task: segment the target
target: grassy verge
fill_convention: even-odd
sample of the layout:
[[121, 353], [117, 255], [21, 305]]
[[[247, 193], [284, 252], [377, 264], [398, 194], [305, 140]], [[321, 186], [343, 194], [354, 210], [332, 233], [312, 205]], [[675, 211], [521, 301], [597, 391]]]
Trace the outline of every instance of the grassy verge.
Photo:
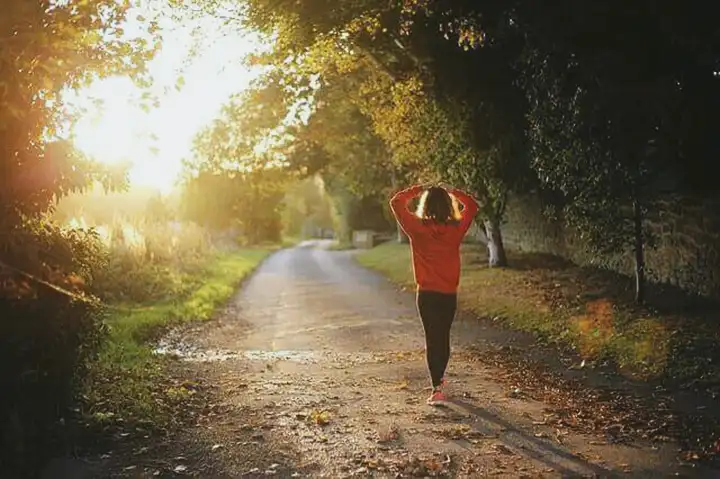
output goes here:
[[333, 251], [343, 251], [355, 249], [352, 243], [343, 242], [339, 242], [335, 241], [326, 249]]
[[297, 245], [302, 242], [302, 238], [294, 236], [283, 236], [283, 237], [281, 241], [281, 246], [285, 248], [288, 248], [293, 247]]
[[191, 394], [190, 390], [169, 384], [165, 373], [166, 359], [153, 354], [151, 344], [166, 328], [184, 322], [210, 319], [216, 310], [230, 299], [239, 283], [271, 252], [271, 247], [226, 252], [212, 256], [191, 275], [185, 275], [178, 296], [161, 301], [138, 304], [111, 305], [107, 319], [109, 337], [85, 384], [85, 401], [87, 412], [94, 421], [102, 423], [147, 424], [154, 427], [165, 427], [172, 418], [173, 405], [182, 400], [184, 394]]
[[[648, 307], [639, 308], [632, 304], [632, 284], [630, 279], [603, 271], [579, 267], [556, 257], [509, 252], [510, 268], [488, 268], [485, 248], [477, 245], [463, 245], [463, 269], [460, 293], [460, 307], [481, 317], [496, 318], [512, 328], [530, 332], [545, 340], [562, 344], [574, 349], [589, 360], [609, 360], [635, 379], [669, 378], [676, 382], [695, 385], [700, 377], [705, 382], [720, 379], [718, 368], [711, 365], [719, 362], [720, 336], [712, 321], [717, 313], [717, 305], [700, 304], [673, 290], [666, 288], [653, 288]], [[408, 246], [395, 243], [387, 243], [357, 255], [359, 263], [383, 273], [398, 284], [408, 286], [413, 284]], [[687, 313], [692, 303], [692, 314]]]

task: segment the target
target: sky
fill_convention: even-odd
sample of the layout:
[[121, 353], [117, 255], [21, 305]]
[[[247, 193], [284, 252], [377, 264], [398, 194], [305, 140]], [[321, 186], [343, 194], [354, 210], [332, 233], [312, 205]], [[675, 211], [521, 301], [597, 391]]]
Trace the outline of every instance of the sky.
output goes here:
[[[159, 97], [159, 106], [145, 113], [140, 105], [143, 92], [136, 87], [129, 78], [117, 77], [100, 80], [77, 92], [70, 92], [65, 97], [65, 102], [75, 108], [82, 108], [85, 112], [72, 127], [76, 147], [96, 160], [108, 163], [127, 161], [131, 163], [130, 180], [133, 185], [152, 186], [167, 194], [181, 170], [181, 160], [191, 157], [191, 147], [194, 136], [217, 116], [221, 107], [231, 95], [245, 89], [257, 72], [248, 69], [242, 61], [245, 55], [262, 47], [257, 38], [239, 28], [223, 26], [223, 21], [207, 16], [195, 20], [179, 21], [164, 17], [160, 21], [163, 43], [162, 49], [148, 67], [153, 80], [152, 92]], [[200, 38], [196, 56], [190, 53], [193, 43]], [[185, 83], [178, 91], [175, 84], [181, 74]], [[125, 30], [133, 30], [131, 23]], [[139, 13], [148, 14], [140, 8]]]

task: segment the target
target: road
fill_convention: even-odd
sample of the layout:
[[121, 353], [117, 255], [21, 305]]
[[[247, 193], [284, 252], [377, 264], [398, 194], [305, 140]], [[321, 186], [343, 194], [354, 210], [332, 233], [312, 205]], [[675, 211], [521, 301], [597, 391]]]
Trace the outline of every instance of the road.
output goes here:
[[422, 477], [433, 473], [453, 477], [669, 477], [678, 472], [681, 477], [699, 477], [677, 467], [672, 443], [660, 447], [647, 444], [608, 445], [603, 438], [559, 431], [545, 423], [548, 406], [513, 393], [496, 379], [500, 372], [476, 359], [467, 347], [483, 337], [482, 326], [465, 321], [453, 325], [454, 350], [448, 375], [452, 404], [444, 409], [427, 406], [428, 382], [425, 366], [422, 328], [416, 317], [412, 293], [399, 291], [380, 276], [357, 265], [351, 252], [328, 251], [326, 242], [310, 242], [272, 254], [250, 278], [218, 320], [169, 340], [166, 350], [175, 347], [199, 382], [210, 385], [217, 400], [178, 441], [172, 458], [163, 463], [150, 459], [124, 476], [145, 477], [197, 476], [202, 477]]

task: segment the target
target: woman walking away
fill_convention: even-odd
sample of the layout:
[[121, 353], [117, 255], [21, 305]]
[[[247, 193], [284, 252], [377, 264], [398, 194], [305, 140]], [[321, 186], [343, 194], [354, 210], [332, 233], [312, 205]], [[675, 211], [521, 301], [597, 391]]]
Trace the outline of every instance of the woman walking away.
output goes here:
[[[450, 355], [450, 331], [457, 307], [457, 290], [460, 274], [460, 245], [478, 210], [477, 202], [468, 194], [458, 189], [446, 189], [439, 186], [428, 187], [416, 185], [395, 194], [389, 203], [397, 221], [410, 240], [414, 275], [417, 286], [417, 307], [425, 333], [427, 362], [432, 384], [432, 392], [427, 404], [436, 405], [447, 400], [442, 388], [445, 382], [444, 376]], [[408, 208], [410, 201], [421, 194], [417, 210], [414, 214]], [[460, 212], [457, 201], [465, 207]]]

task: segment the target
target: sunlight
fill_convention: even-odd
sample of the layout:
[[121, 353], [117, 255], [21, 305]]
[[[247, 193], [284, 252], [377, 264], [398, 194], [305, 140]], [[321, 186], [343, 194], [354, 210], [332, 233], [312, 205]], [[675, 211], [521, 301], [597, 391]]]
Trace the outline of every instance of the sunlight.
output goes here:
[[128, 78], [110, 78], [101, 80], [78, 92], [70, 92], [64, 97], [71, 108], [82, 109], [81, 117], [71, 127], [74, 142], [79, 150], [98, 161], [109, 163], [127, 162], [131, 163], [130, 180], [132, 184], [154, 187], [166, 193], [172, 189], [182, 169], [182, 160], [190, 156], [193, 138], [201, 128], [214, 119], [230, 96], [246, 88], [258, 72], [243, 65], [242, 61], [247, 54], [258, 50], [260, 46], [254, 35], [235, 29], [228, 33], [212, 16], [181, 23], [164, 18], [160, 30], [163, 37], [162, 49], [148, 67], [153, 83], [147, 91], [138, 87]]

